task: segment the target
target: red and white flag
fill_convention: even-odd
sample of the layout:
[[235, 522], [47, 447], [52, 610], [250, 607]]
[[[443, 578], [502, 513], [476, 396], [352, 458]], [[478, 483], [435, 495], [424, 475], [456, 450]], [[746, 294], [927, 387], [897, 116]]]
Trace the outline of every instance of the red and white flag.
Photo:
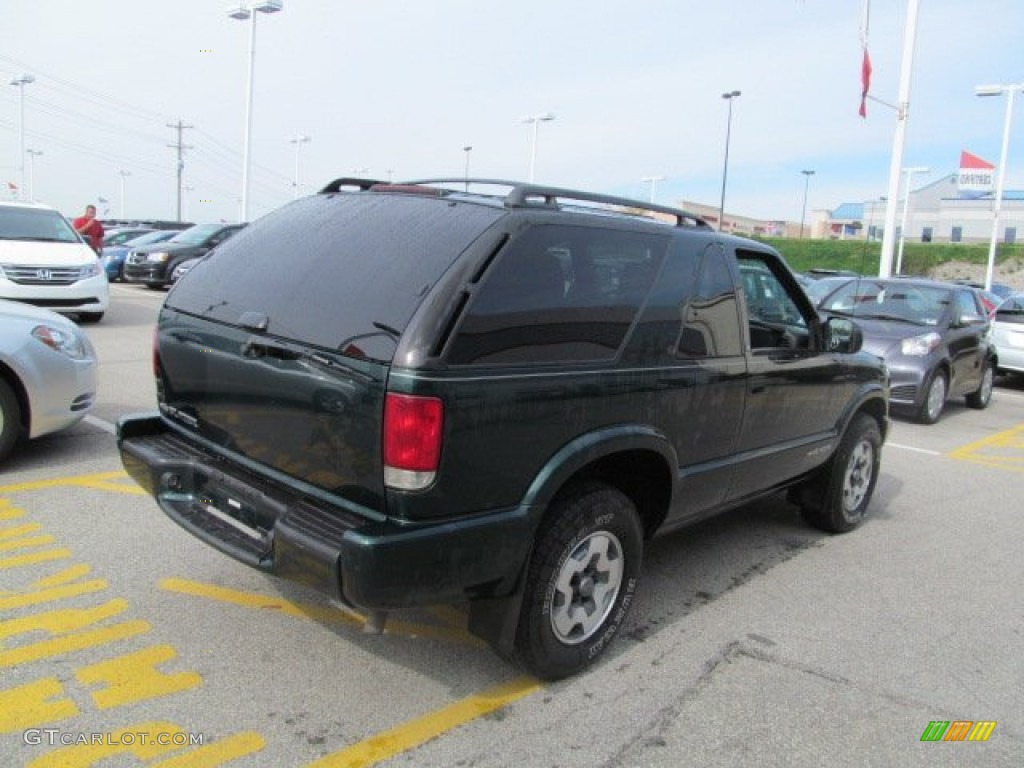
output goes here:
[[867, 115], [867, 100], [870, 87], [870, 82], [872, 71], [872, 67], [868, 50], [868, 42], [870, 23], [870, 0], [865, 0], [864, 4], [862, 25], [860, 31], [860, 40], [863, 52], [861, 71], [861, 82], [862, 88], [860, 105], [858, 113], [864, 119]]
[[866, 103], [870, 86], [870, 82], [872, 71], [871, 61], [866, 46], [863, 51], [863, 57], [861, 71], [862, 92], [859, 113], [861, 117], [866, 118], [867, 114]]

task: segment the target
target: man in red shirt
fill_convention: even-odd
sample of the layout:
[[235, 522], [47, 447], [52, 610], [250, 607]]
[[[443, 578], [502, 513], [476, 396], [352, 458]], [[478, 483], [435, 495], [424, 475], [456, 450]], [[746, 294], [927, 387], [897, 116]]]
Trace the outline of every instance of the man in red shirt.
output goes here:
[[73, 222], [73, 226], [78, 233], [83, 236], [97, 254], [101, 252], [104, 233], [104, 229], [102, 225], [95, 217], [96, 213], [96, 209], [94, 205], [87, 205], [85, 211], [84, 215], [77, 218]]

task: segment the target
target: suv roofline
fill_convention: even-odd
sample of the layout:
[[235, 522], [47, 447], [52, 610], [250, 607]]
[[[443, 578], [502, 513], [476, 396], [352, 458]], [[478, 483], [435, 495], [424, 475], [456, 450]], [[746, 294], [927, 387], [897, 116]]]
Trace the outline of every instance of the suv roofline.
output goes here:
[[[695, 214], [676, 208], [649, 203], [633, 199], [564, 188], [501, 179], [444, 177], [412, 180], [395, 183], [366, 179], [343, 177], [330, 182], [319, 192], [328, 194], [339, 192], [345, 187], [353, 187], [361, 191], [392, 191], [408, 193], [433, 194], [440, 196], [461, 196], [482, 197], [501, 200], [506, 208], [523, 209], [543, 208], [561, 210], [573, 207], [564, 205], [563, 201], [574, 201], [616, 206], [629, 209], [661, 213], [673, 217], [677, 227], [691, 227], [701, 229], [712, 229], [705, 219]], [[484, 185], [510, 188], [504, 195], [488, 195], [467, 192], [470, 184], [477, 186]], [[463, 190], [454, 189], [450, 190], [431, 186], [442, 184], [463, 185]], [[614, 211], [623, 216], [634, 215], [627, 211]], [[594, 210], [582, 207], [575, 210]]]

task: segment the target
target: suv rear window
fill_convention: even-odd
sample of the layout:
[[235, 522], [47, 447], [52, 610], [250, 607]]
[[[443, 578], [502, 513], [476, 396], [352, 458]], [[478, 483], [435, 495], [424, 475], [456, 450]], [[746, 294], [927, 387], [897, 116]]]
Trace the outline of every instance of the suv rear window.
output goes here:
[[665, 256], [668, 235], [561, 225], [543, 225], [532, 228], [511, 243], [488, 272], [453, 341], [447, 360], [453, 364], [528, 363], [611, 359], [615, 355], [645, 299]]
[[333, 350], [390, 362], [399, 336], [428, 290], [471, 242], [505, 212], [498, 209], [413, 196], [344, 194], [312, 196], [287, 205], [238, 232], [183, 278], [166, 299], [168, 307], [235, 325], [246, 312], [261, 313], [269, 319], [266, 333]]

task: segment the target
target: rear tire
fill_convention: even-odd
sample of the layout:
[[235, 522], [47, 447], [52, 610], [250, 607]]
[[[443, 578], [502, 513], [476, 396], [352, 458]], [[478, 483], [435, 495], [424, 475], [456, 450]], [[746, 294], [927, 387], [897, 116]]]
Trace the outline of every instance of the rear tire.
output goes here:
[[80, 323], [87, 324], [91, 324], [98, 323], [103, 318], [104, 314], [102, 311], [97, 313], [80, 313], [78, 315]]
[[948, 381], [946, 375], [942, 370], [936, 369], [931, 375], [926, 386], [925, 398], [918, 410], [916, 415], [919, 422], [925, 424], [935, 424], [939, 419], [943, 410], [948, 392]]
[[833, 533], [847, 532], [857, 527], [865, 517], [878, 476], [882, 441], [878, 423], [868, 415], [860, 414], [852, 421], [843, 436], [836, 454], [811, 483], [812, 487], [803, 496], [802, 513], [809, 524], [822, 530]]
[[22, 433], [22, 417], [21, 408], [14, 392], [5, 380], [0, 379], [0, 461], [6, 459], [15, 447]]
[[643, 545], [643, 534], [634, 503], [621, 491], [603, 484], [594, 483], [582, 486], [563, 499], [555, 502], [538, 532], [534, 552], [530, 561], [516, 636], [516, 658], [524, 668], [539, 678], [553, 680], [569, 676], [587, 667], [607, 648], [618, 630], [632, 602], [640, 571]]
[[991, 401], [995, 374], [995, 367], [991, 361], [986, 361], [982, 376], [981, 381], [977, 390], [967, 395], [965, 399], [967, 406], [976, 409], [985, 409]]

